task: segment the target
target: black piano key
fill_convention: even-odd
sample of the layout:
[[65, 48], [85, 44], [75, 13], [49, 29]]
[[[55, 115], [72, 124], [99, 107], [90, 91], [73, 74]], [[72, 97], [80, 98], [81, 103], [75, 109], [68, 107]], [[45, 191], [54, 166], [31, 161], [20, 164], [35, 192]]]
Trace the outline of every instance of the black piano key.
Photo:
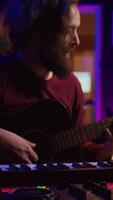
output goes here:
[[96, 168], [96, 166], [88, 162], [85, 162], [84, 160], [83, 165], [84, 167], [89, 168]]
[[80, 163], [74, 162], [73, 164], [72, 162], [72, 167], [75, 168], [85, 168], [85, 166], [84, 165]]
[[54, 170], [58, 169], [59, 168], [55, 165], [51, 163], [47, 163], [48, 171], [49, 169]]
[[36, 164], [36, 169], [39, 170], [47, 170], [49, 168], [43, 164]]
[[113, 160], [109, 160], [111, 161], [107, 161], [109, 165], [110, 164], [113, 168]]
[[31, 169], [28, 165], [24, 164], [21, 164], [19, 170], [22, 171], [31, 171]]
[[14, 164], [10, 164], [8, 170], [11, 171], [19, 171], [19, 167], [18, 167]]
[[112, 167], [112, 165], [110, 163], [106, 162], [107, 163], [103, 162], [101, 162], [101, 161], [97, 163], [98, 166], [103, 167]]
[[70, 168], [63, 163], [57, 163], [57, 169], [68, 169]]

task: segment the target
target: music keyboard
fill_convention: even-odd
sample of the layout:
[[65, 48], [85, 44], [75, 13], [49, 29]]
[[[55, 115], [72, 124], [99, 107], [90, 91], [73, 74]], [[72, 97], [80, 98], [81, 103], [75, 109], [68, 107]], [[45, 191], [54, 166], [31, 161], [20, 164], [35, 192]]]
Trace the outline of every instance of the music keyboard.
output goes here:
[[45, 185], [49, 185], [75, 183], [81, 183], [87, 181], [95, 182], [106, 181], [113, 182], [113, 161], [109, 161], [107, 162], [87, 162], [75, 163], [77, 162], [71, 163], [54, 163], [34, 164], [18, 164], [4, 165], [0, 165], [0, 186], [28, 186]]

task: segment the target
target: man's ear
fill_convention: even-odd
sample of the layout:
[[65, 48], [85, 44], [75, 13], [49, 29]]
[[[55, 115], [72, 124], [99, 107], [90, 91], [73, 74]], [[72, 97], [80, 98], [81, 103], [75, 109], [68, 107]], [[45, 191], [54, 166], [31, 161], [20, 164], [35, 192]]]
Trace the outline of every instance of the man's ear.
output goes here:
[[0, 15], [0, 36], [3, 32], [3, 30], [4, 26], [3, 28], [4, 24], [4, 16], [1, 12]]
[[1, 53], [9, 51], [10, 48], [11, 50], [12, 44], [10, 37], [10, 31], [9, 27], [5, 21], [5, 17], [4, 17], [3, 13], [0, 13], [0, 53], [3, 52]]
[[9, 28], [7, 24], [5, 22], [5, 18], [3, 14], [4, 13], [0, 13], [0, 36], [3, 36], [8, 34], [9, 32]]

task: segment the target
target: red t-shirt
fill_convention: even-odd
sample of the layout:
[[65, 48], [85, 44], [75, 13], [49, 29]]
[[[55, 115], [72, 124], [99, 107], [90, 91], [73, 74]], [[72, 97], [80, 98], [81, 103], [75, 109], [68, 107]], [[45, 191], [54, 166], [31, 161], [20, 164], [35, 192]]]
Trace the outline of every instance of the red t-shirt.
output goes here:
[[[54, 75], [52, 79], [46, 81], [39, 78], [32, 74], [30, 70], [22, 63], [17, 54], [13, 54], [15, 55], [10, 55], [1, 57], [0, 74], [0, 108], [5, 109], [14, 107], [18, 107], [22, 105], [33, 104], [42, 100], [49, 99], [54, 99], [59, 101], [65, 104], [69, 110], [71, 114], [73, 122], [75, 126], [79, 126], [82, 124], [83, 104], [83, 96], [80, 83], [79, 82], [77, 78], [72, 74], [69, 75], [67, 79], [62, 80], [58, 78], [58, 77]], [[84, 152], [91, 152], [91, 156], [98, 150], [99, 146], [90, 142], [89, 142], [84, 145]], [[73, 154], [75, 158], [78, 161], [82, 155], [82, 160], [83, 158], [83, 152], [77, 147], [69, 156], [70, 160], [73, 159]], [[65, 158], [67, 156], [68, 156], [66, 152]], [[71, 157], [72, 154], [72, 159]]]

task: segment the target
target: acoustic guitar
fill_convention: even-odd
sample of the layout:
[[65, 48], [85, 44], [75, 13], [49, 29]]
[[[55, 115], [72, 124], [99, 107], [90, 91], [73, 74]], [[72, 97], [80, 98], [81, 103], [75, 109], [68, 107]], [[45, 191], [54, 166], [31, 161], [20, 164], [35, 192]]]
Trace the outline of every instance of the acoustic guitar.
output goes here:
[[1, 112], [0, 115], [0, 127], [4, 129], [8, 130], [17, 134], [37, 144], [36, 151], [37, 153], [38, 151], [39, 160], [40, 162], [44, 162], [53, 161], [58, 153], [62, 152], [81, 144], [87, 141], [93, 140], [101, 136], [104, 130], [108, 127], [111, 129], [113, 121], [113, 118], [109, 118], [105, 120], [96, 122], [92, 124], [84, 125], [80, 127], [74, 128], [73, 125], [69, 112], [65, 105], [57, 101], [53, 100], [46, 100], [39, 103], [29, 106], [22, 107], [21, 109], [18, 109], [7, 112]]

